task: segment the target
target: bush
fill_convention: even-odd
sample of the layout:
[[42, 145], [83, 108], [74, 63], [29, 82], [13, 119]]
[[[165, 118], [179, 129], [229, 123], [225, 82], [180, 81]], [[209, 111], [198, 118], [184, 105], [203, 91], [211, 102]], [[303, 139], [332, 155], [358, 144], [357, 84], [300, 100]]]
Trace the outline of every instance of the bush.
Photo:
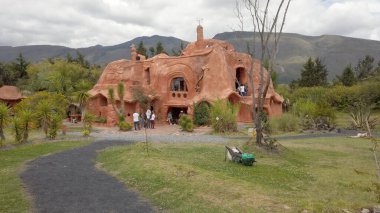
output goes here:
[[239, 105], [234, 105], [231, 103], [225, 100], [218, 100], [213, 103], [213, 104], [211, 108], [210, 113], [211, 124], [215, 132], [236, 132], [237, 130], [237, 124], [236, 119], [239, 108]]
[[130, 123], [123, 121], [122, 121], [118, 124], [120, 131], [128, 131], [132, 129], [132, 125]]
[[90, 131], [87, 129], [86, 129], [82, 131], [82, 135], [85, 137], [88, 137], [90, 135]]
[[193, 130], [193, 124], [191, 118], [187, 115], [182, 115], [179, 121], [179, 123], [183, 131], [192, 132]]
[[270, 126], [271, 126], [273, 131], [276, 132], [287, 132], [298, 131], [299, 129], [299, 121], [298, 117], [297, 117], [292, 114], [287, 113], [285, 114], [284, 114], [280, 117], [272, 118], [270, 121]]
[[107, 118], [105, 117], [96, 117], [95, 122], [98, 123], [106, 123], [107, 122]]
[[298, 116], [301, 120], [301, 124], [304, 129], [319, 129], [317, 130], [325, 129], [329, 129], [334, 126], [335, 120], [335, 111], [327, 102], [323, 100], [319, 100], [315, 103], [312, 101], [307, 99], [305, 100], [301, 100], [295, 103], [293, 109], [294, 114]]
[[204, 101], [201, 102], [197, 104], [194, 104], [194, 124], [200, 126], [209, 124], [210, 116], [210, 107], [208, 103]]

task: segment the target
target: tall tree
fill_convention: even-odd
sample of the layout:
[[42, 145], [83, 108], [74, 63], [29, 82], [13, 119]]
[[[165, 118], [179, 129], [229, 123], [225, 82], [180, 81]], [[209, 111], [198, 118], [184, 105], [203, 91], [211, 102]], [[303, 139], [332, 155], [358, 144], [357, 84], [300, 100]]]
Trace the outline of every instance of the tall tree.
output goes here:
[[360, 59], [358, 62], [357, 67], [356, 65], [355, 70], [356, 76], [358, 80], [362, 80], [367, 78], [371, 75], [374, 74], [375, 71], [373, 63], [374, 63], [374, 59], [372, 56], [368, 55], [366, 55], [364, 59]]
[[328, 72], [325, 65], [322, 62], [318, 57], [314, 61], [310, 56], [304, 65], [303, 64], [303, 68], [301, 71], [301, 77], [298, 81], [299, 86], [304, 87], [323, 86], [327, 85], [327, 76]]
[[159, 53], [164, 53], [165, 52], [164, 47], [163, 47], [161, 42], [159, 41], [156, 45], [156, 55], [161, 54]]
[[345, 86], [349, 86], [347, 87], [354, 85], [356, 81], [355, 75], [352, 68], [351, 64], [347, 66], [346, 66], [341, 76], [336, 76], [339, 81]]
[[[260, 55], [259, 54], [260, 63], [259, 78], [258, 87], [255, 87], [254, 77], [254, 73], [253, 71], [255, 60], [250, 60], [252, 61], [249, 69], [247, 69], [251, 91], [252, 103], [252, 107], [251, 111], [253, 120], [255, 124], [256, 133], [256, 141], [258, 144], [262, 144], [263, 132], [262, 134], [263, 127], [263, 123], [261, 119], [262, 115], [264, 113], [264, 106], [268, 90], [271, 83], [271, 74], [274, 63], [275, 65], [276, 58], [279, 48], [279, 43], [285, 22], [287, 13], [291, 2], [291, 0], [282, 0], [274, 1], [268, 0], [262, 4], [263, 1], [259, 0], [236, 0], [236, 6], [235, 11], [240, 22], [240, 27], [243, 32], [244, 28], [244, 19], [242, 9], [247, 9], [250, 16], [250, 22], [253, 26], [253, 35], [252, 33], [253, 40], [251, 45], [247, 44], [247, 46], [253, 47], [252, 51], [248, 50], [252, 59], [256, 57], [256, 38], [257, 36], [259, 41]], [[267, 58], [269, 62], [269, 67], [268, 72], [265, 77], [264, 63]], [[255, 95], [257, 91], [257, 96]], [[256, 97], [258, 97], [256, 102]]]
[[146, 57], [148, 56], [147, 54], [147, 50], [144, 45], [143, 41], [140, 41], [138, 45], [137, 52], [137, 53]]
[[151, 57], [155, 56], [155, 48], [153, 47], [151, 47], [149, 48], [150, 56]]
[[15, 62], [12, 63], [15, 71], [17, 71], [19, 74], [18, 78], [26, 78], [27, 76], [27, 67], [28, 67], [30, 63], [26, 61], [22, 53], [19, 53], [18, 57], [16, 58]]

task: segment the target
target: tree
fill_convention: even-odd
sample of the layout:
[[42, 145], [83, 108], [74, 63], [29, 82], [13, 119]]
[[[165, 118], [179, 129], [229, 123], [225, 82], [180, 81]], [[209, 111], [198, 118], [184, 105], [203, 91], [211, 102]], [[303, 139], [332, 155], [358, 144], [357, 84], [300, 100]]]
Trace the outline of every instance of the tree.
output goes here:
[[159, 53], [164, 53], [165, 52], [164, 47], [163, 47], [161, 42], [159, 41], [156, 45], [156, 55], [161, 54]]
[[328, 72], [325, 65], [321, 63], [323, 62], [318, 58], [317, 57], [314, 61], [310, 56], [307, 61], [303, 66], [303, 68], [301, 71], [301, 77], [298, 81], [299, 86], [304, 87], [324, 86], [327, 85], [327, 76]]
[[27, 141], [29, 137], [29, 131], [32, 127], [32, 123], [34, 120], [35, 115], [34, 111], [30, 110], [31, 109], [27, 109], [19, 112], [17, 114], [20, 120], [20, 125], [22, 134], [22, 138], [21, 142], [27, 142]]
[[[252, 107], [251, 111], [253, 120], [255, 124], [256, 133], [256, 140], [257, 144], [261, 145], [263, 136], [262, 131], [263, 127], [262, 122], [259, 116], [264, 112], [264, 105], [266, 97], [271, 81], [271, 74], [273, 66], [275, 63], [279, 47], [279, 43], [285, 22], [287, 13], [291, 2], [291, 0], [284, 0], [274, 1], [268, 0], [263, 5], [260, 0], [236, 0], [236, 6], [235, 11], [240, 22], [240, 27], [243, 32], [244, 28], [244, 19], [242, 11], [244, 5], [250, 15], [250, 22], [253, 26], [253, 35], [252, 33], [253, 40], [251, 45], [246, 45], [253, 47], [253, 50], [248, 50], [252, 58], [250, 68], [247, 69], [251, 91], [252, 103]], [[255, 61], [253, 59], [256, 55], [256, 37], [258, 36], [260, 52], [260, 64], [258, 88], [255, 88], [254, 80], [254, 72], [253, 70]], [[269, 60], [269, 67], [267, 75], [265, 76], [264, 64], [265, 60]], [[257, 108], [255, 98], [257, 89]], [[272, 13], [269, 8], [274, 9]]]
[[6, 124], [8, 120], [10, 115], [8, 114], [10, 113], [9, 109], [7, 105], [1, 102], [0, 103], [0, 141], [5, 140], [4, 129]]
[[144, 45], [143, 42], [144, 41], [140, 41], [138, 45], [137, 52], [137, 53], [146, 57], [147, 57], [147, 50]]
[[84, 91], [80, 91], [76, 93], [76, 95], [75, 99], [79, 104], [79, 106], [81, 110], [81, 117], [82, 119], [86, 117], [85, 116], [86, 112], [85, 113], [87, 103], [90, 97], [90, 94], [86, 91], [82, 90]]
[[111, 104], [114, 110], [117, 114], [118, 115], [119, 123], [124, 121], [125, 119], [125, 115], [124, 98], [124, 84], [121, 82], [119, 82], [117, 86], [117, 91], [119, 99], [121, 103], [121, 107], [119, 109], [116, 105], [115, 101], [114, 90], [113, 88], [109, 88], [108, 91], [108, 95], [111, 102]]
[[155, 56], [155, 51], [154, 47], [150, 47], [149, 50], [150, 54], [150, 58], [151, 57]]
[[350, 65], [346, 66], [346, 67], [343, 72], [341, 76], [336, 76], [337, 79], [345, 86], [349, 87], [354, 85], [356, 81], [355, 75], [352, 69], [351, 63]]
[[15, 71], [17, 71], [19, 74], [18, 78], [26, 78], [27, 76], [27, 67], [28, 67], [30, 63], [26, 61], [22, 54], [23, 53], [19, 53], [18, 57], [16, 58], [15, 62], [12, 63]]
[[178, 51], [174, 48], [172, 48], [172, 55], [175, 56], [180, 56], [182, 54], [182, 50], [186, 47], [184, 47], [184, 43], [181, 41], [179, 50]]
[[374, 63], [374, 59], [372, 56], [368, 55], [367, 54], [363, 60], [361, 59], [359, 60], [357, 66], [355, 67], [355, 71], [357, 79], [359, 80], [363, 80], [374, 74], [375, 71], [373, 63]]

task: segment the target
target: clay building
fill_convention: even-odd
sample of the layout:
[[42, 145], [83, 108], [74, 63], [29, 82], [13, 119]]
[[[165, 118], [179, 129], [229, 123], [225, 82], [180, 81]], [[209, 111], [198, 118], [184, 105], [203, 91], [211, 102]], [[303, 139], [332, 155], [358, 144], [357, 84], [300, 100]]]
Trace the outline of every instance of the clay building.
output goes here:
[[[249, 78], [247, 72], [250, 68], [252, 59], [248, 54], [236, 52], [233, 46], [225, 41], [203, 38], [203, 26], [197, 26], [197, 41], [187, 45], [180, 56], [169, 56], [165, 54], [160, 54], [148, 59], [136, 52], [134, 45], [131, 46], [131, 60], [122, 59], [109, 63], [105, 69], [96, 85], [89, 91], [91, 98], [87, 106], [88, 110], [97, 116], [107, 117], [107, 126], [113, 126], [117, 121], [117, 116], [113, 109], [108, 97], [108, 88], [112, 87], [116, 91], [119, 80], [124, 84], [125, 92], [124, 100], [118, 100], [115, 94], [115, 99], [120, 107], [120, 101], [124, 101], [127, 121], [132, 121], [132, 114], [136, 111], [141, 113], [142, 109], [133, 97], [132, 91], [133, 87], [142, 87], [149, 96], [153, 110], [155, 111], [158, 122], [166, 121], [167, 114], [170, 110], [176, 118], [181, 110], [192, 116], [193, 114], [194, 104], [204, 101], [210, 104], [217, 99], [227, 99], [232, 102], [241, 104], [238, 116], [238, 122], [251, 122], [250, 110], [252, 105]], [[265, 102], [265, 110], [269, 116], [281, 115], [283, 98], [275, 92], [271, 83]], [[255, 60], [253, 64], [255, 87], [258, 87], [259, 75], [259, 61]], [[247, 94], [243, 95], [238, 91], [240, 85], [247, 85]]]
[[0, 102], [4, 102], [7, 106], [12, 107], [16, 105], [18, 103], [24, 98], [18, 88], [14, 86], [9, 86], [5, 85], [1, 87], [0, 88]]

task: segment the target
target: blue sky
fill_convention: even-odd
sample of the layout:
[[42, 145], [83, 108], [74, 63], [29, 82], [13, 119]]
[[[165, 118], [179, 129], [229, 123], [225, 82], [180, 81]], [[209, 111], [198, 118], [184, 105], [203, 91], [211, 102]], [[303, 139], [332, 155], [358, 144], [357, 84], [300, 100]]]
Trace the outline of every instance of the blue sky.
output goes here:
[[[235, 0], [195, 0], [189, 1], [167, 0], [157, 0], [153, 1], [143, 0], [49, 0], [0, 0], [0, 45], [18, 46], [22, 45], [41, 44], [61, 45], [72, 47], [84, 47], [96, 45], [115, 45], [132, 39], [139, 36], [148, 36], [155, 35], [174, 36], [189, 41], [195, 40], [195, 29], [198, 18], [202, 18], [206, 38], [211, 38], [217, 33], [238, 29], [238, 21], [234, 13]], [[284, 31], [309, 35], [333, 34], [367, 39], [380, 40], [380, 0], [292, 0], [292, 1]], [[250, 30], [248, 17], [246, 17], [246, 30]]]

